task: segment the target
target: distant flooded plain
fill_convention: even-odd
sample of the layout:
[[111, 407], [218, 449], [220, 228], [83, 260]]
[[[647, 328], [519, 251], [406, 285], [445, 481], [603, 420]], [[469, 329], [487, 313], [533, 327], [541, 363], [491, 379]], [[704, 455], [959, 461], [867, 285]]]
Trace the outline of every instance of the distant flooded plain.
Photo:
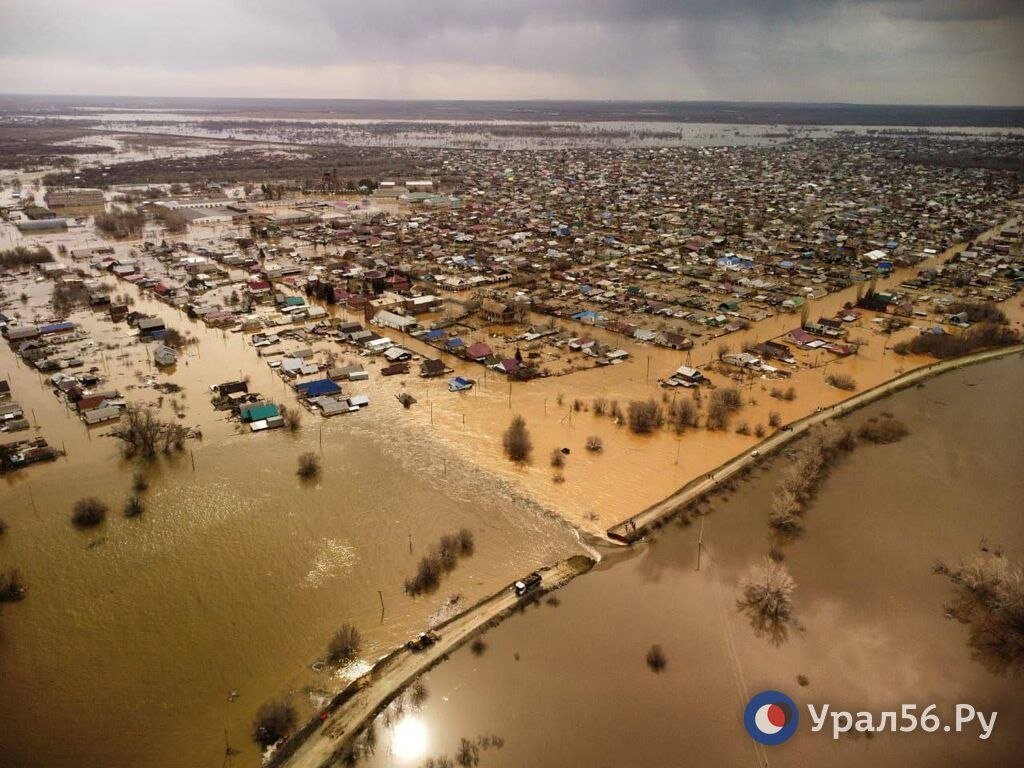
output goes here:
[[843, 135], [863, 136], [874, 133], [913, 134], [923, 133], [950, 138], [980, 139], [1024, 135], [1024, 129], [1016, 127], [995, 128], [894, 125], [851, 124], [847, 125], [788, 125], [776, 123], [741, 124], [634, 119], [630, 120], [554, 120], [532, 121], [500, 119], [457, 120], [272, 117], [187, 111], [120, 110], [112, 111], [67, 111], [50, 117], [88, 125], [102, 131], [159, 134], [215, 140], [236, 140], [316, 145], [337, 145], [377, 147], [455, 147], [512, 150], [549, 150], [581, 147], [604, 148], [632, 148], [749, 146], [771, 146], [798, 139], [823, 139]]
[[[767, 518], [772, 490], [787, 460], [783, 456], [741, 484], [728, 498], [715, 498], [703, 523], [704, 553], [697, 571], [701, 517], [686, 527], [674, 522], [632, 551], [610, 554], [595, 571], [483, 635], [481, 644], [465, 647], [424, 678], [422, 687], [376, 721], [363, 766], [417, 766], [442, 755], [455, 757], [464, 738], [478, 751], [481, 766], [762, 766], [1010, 766], [1024, 754], [1024, 696], [1019, 681], [993, 674], [971, 656], [965, 627], [943, 617], [952, 590], [931, 570], [938, 558], [952, 564], [974, 557], [983, 538], [1019, 564], [1024, 554], [1023, 494], [1024, 360], [1014, 357], [951, 373], [856, 412], [845, 422], [854, 427], [871, 416], [890, 411], [908, 425], [912, 433], [897, 445], [861, 445], [835, 467], [808, 511], [804, 536], [783, 548], [797, 586], [795, 607], [800, 628], [778, 647], [757, 636], [736, 607], [739, 580], [769, 549]], [[999, 715], [993, 736], [980, 742], [975, 731], [960, 734], [884, 733], [858, 738], [811, 733], [806, 704], [877, 713], [912, 703], [922, 709], [933, 702], [946, 720], [960, 701]], [[742, 726], [742, 709], [751, 695], [768, 688], [786, 691], [801, 709], [798, 734], [781, 747], [757, 750]], [[644, 656], [655, 642], [663, 647], [668, 666], [657, 675], [648, 668]]]

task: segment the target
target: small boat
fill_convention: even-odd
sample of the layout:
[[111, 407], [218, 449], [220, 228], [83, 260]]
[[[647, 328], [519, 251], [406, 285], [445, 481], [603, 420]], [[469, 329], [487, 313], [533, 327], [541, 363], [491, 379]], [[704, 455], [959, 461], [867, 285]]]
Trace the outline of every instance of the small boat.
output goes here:
[[475, 381], [471, 379], [459, 376], [450, 380], [448, 387], [450, 392], [458, 392], [471, 390], [474, 385]]

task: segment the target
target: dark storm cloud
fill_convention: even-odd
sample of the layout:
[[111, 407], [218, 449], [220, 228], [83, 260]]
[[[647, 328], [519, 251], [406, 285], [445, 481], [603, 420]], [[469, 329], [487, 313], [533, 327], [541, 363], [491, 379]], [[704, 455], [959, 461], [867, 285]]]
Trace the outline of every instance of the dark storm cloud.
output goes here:
[[889, 4], [887, 12], [892, 18], [926, 22], [952, 22], [997, 21], [1003, 19], [1019, 18], [1024, 15], [1024, 2], [1020, 0], [965, 0], [961, 2], [953, 2], [946, 0], [896, 0]]
[[244, 93], [400, 97], [696, 98], [1020, 103], [1024, 101], [1023, 0], [859, 0], [506, 0], [362, 0], [356, 3], [333, 0], [178, 0], [173, 4], [0, 0], [0, 66], [7, 74], [7, 89], [71, 91]]

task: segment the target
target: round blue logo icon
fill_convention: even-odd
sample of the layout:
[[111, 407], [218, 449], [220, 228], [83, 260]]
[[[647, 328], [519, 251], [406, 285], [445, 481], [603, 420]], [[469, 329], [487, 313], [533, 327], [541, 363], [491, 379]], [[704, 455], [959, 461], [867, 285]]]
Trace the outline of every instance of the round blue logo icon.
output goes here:
[[755, 741], [768, 746], [775, 746], [783, 743], [792, 736], [798, 726], [798, 710], [791, 698], [781, 692], [770, 690], [759, 693], [752, 697], [746, 706], [744, 714], [744, 724], [748, 732]]

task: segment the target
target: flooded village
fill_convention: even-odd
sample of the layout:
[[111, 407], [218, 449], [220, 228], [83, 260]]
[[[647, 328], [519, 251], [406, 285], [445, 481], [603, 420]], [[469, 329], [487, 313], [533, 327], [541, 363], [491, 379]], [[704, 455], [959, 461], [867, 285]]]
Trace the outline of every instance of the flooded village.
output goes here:
[[[810, 701], [881, 710], [906, 697], [996, 709], [1006, 724], [1024, 714], [1024, 701], [1010, 679], [1020, 655], [993, 666], [945, 610], [959, 583], [955, 564], [984, 554], [1019, 570], [1024, 547], [1019, 511], [1024, 240], [1021, 234], [1024, 131], [1017, 123], [944, 130], [911, 126], [658, 123], [380, 120], [339, 127], [321, 117], [98, 110], [3, 103], [0, 115], [0, 590], [1, 765], [570, 765], [674, 765], [682, 753], [715, 766], [767, 760], [735, 715], [756, 690], [777, 687]], [[948, 742], [850, 735], [842, 741], [799, 739], [771, 764], [894, 765], [925, 754], [938, 765]], [[959, 733], [951, 753], [964, 765], [1009, 765], [1024, 747], [1016, 730], [1004, 725], [981, 760]], [[762, 577], [784, 581], [787, 616], [766, 622], [745, 589]]]

